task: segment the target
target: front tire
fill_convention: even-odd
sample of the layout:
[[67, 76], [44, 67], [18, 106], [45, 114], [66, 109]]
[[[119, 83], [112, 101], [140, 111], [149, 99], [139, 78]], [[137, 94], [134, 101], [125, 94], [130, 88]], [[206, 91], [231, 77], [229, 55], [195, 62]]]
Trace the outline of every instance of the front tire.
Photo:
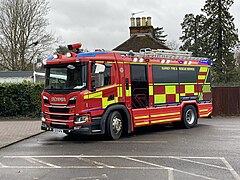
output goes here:
[[198, 116], [197, 118], [197, 113], [195, 107], [192, 105], [187, 105], [183, 108], [182, 119], [182, 126], [185, 128], [190, 129], [188, 128], [192, 128], [197, 124]]
[[106, 128], [107, 135], [110, 139], [114, 140], [118, 140], [121, 136], [123, 131], [123, 122], [121, 114], [117, 111], [114, 111], [110, 113], [107, 120], [107, 126], [106, 124], [107, 130]]

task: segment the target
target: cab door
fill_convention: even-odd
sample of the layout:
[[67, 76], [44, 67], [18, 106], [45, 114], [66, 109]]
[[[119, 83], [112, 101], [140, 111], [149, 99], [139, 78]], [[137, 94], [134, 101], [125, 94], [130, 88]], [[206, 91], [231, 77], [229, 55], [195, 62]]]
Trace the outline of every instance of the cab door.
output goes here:
[[133, 115], [134, 122], [135, 126], [141, 126], [149, 124], [149, 91], [148, 72], [148, 68], [147, 64], [132, 64], [130, 65], [131, 85], [131, 99], [132, 103], [131, 103]]

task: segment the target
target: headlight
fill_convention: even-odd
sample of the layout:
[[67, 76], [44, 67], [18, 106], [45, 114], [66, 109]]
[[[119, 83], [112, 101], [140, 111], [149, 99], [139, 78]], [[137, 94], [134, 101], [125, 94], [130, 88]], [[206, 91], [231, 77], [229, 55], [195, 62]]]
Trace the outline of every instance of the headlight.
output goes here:
[[48, 97], [44, 96], [43, 97], [44, 100], [48, 100]]
[[44, 104], [50, 104], [48, 97], [44, 96], [43, 97]]
[[74, 120], [74, 123], [77, 124], [85, 123], [89, 120], [88, 116], [76, 116]]
[[76, 104], [76, 102], [77, 96], [74, 96], [70, 98], [69, 101], [68, 105], [75, 104]]
[[77, 99], [77, 96], [74, 96], [70, 98], [70, 101], [73, 101]]

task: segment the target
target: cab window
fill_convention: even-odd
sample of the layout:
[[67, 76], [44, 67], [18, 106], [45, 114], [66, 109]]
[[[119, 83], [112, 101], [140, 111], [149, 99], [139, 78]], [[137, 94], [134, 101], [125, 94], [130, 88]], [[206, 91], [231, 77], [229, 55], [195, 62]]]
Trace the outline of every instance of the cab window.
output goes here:
[[112, 66], [108, 64], [109, 65], [104, 64], [94, 63], [92, 66], [92, 86], [96, 88], [97, 88], [109, 85], [111, 84], [111, 68]]

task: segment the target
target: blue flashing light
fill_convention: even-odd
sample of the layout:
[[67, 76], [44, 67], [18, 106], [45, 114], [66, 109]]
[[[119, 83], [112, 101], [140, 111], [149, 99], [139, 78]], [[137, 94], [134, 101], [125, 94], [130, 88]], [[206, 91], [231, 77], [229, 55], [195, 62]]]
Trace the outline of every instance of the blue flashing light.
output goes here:
[[211, 66], [211, 61], [207, 59], [202, 59], [198, 61], [201, 63], [206, 64], [210, 66]]
[[79, 53], [77, 56], [77, 58], [86, 57], [95, 57], [96, 55], [105, 54], [109, 54], [106, 52], [89, 52], [85, 53]]
[[46, 59], [48, 60], [53, 60], [54, 58], [54, 56], [51, 56]]
[[181, 60], [180, 59], [179, 64], [183, 64], [183, 61]]

